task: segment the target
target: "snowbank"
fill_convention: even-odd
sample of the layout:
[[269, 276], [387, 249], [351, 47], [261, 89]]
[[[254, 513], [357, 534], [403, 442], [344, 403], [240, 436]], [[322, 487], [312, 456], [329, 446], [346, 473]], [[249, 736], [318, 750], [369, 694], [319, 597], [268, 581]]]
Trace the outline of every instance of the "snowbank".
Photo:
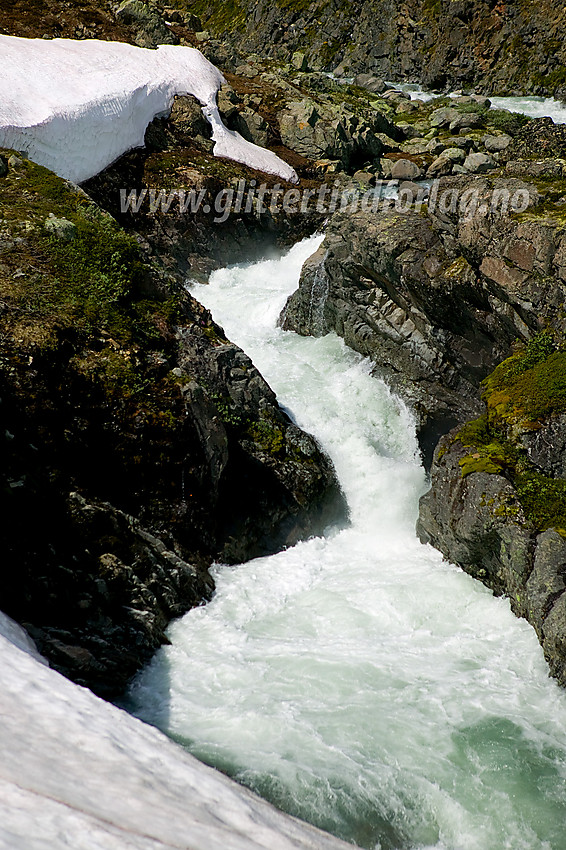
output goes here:
[[298, 179], [293, 169], [274, 154], [248, 142], [223, 126], [216, 111], [216, 93], [224, 81], [222, 74], [198, 50], [184, 46], [161, 45], [156, 51], [117, 42], [32, 39], [0, 35], [0, 146], [22, 151], [34, 161], [51, 169], [62, 177], [79, 183], [97, 174], [129, 149], [143, 145], [146, 127], [155, 117], [169, 113], [175, 94], [191, 94], [203, 104], [205, 115], [214, 114], [215, 153], [294, 182]]
[[42, 664], [26, 634], [12, 621], [0, 614], [0, 849], [7, 850], [160, 850], [188, 848], [195, 850], [343, 850], [352, 847], [284, 814], [219, 773], [200, 763], [157, 731], [91, 694]]

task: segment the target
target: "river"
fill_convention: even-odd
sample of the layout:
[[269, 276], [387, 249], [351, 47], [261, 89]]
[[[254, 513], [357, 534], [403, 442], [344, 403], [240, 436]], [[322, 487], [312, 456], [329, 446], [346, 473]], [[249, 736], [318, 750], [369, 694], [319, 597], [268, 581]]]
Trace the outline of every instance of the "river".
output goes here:
[[487, 589], [417, 541], [414, 530], [419, 498], [428, 485], [420, 462], [411, 414], [370, 371], [370, 365], [332, 334], [316, 340], [280, 330], [276, 321], [288, 295], [296, 288], [302, 263], [320, 245], [321, 236], [297, 244], [283, 257], [216, 271], [207, 285], [195, 285], [192, 290], [232, 339], [249, 354], [297, 424], [314, 434], [331, 457], [350, 507], [351, 524], [274, 555], [233, 567], [215, 566], [216, 593], [209, 605], [192, 610], [168, 629], [172, 645], [161, 649], [131, 687], [130, 709], [163, 730], [201, 759], [223, 770], [283, 809], [365, 848], [435, 848], [439, 850], [566, 850], [566, 696], [550, 678], [533, 628], [513, 616], [506, 600], [494, 598]]

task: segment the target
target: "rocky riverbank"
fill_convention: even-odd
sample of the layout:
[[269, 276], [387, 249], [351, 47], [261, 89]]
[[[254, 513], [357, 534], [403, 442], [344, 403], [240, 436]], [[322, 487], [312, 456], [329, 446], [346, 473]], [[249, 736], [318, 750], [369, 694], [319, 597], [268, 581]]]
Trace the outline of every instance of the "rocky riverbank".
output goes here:
[[332, 468], [312, 438], [292, 424], [247, 356], [228, 341], [207, 312], [168, 274], [149, 261], [139, 243], [77, 188], [7, 150], [1, 153], [2, 228], [0, 232], [2, 455], [2, 608], [25, 625], [54, 666], [101, 694], [114, 695], [162, 641], [168, 620], [210, 596], [213, 585], [206, 568], [212, 558], [237, 561], [287, 545], [322, 528], [344, 509]]
[[[454, 174], [439, 179], [435, 193], [404, 210], [393, 200], [378, 215], [362, 211], [334, 215], [321, 248], [304, 266], [299, 287], [281, 314], [283, 326], [301, 333], [319, 335], [334, 329], [354, 349], [373, 359], [375, 373], [383, 378], [416, 410], [423, 457], [429, 465], [439, 437], [457, 423], [461, 424], [440, 441], [433, 458], [431, 491], [422, 499], [418, 528], [420, 537], [495, 591], [509, 596], [514, 611], [534, 625], [552, 672], [561, 684], [566, 684], [564, 547], [563, 532], [566, 522], [564, 487], [564, 307], [566, 274], [564, 221], [566, 148], [563, 129], [544, 119], [508, 129], [503, 146], [487, 175]], [[523, 198], [521, 211], [494, 205], [493, 198]], [[473, 206], [459, 204], [470, 190]], [[422, 175], [427, 162], [416, 160]]]
[[564, 355], [563, 335], [543, 331], [521, 351], [502, 363], [484, 383], [484, 414], [442, 438], [435, 453], [431, 491], [421, 499], [418, 531], [422, 540], [435, 546], [455, 563], [496, 592], [509, 597], [513, 611], [534, 625], [552, 674], [566, 687], [566, 469], [563, 461], [566, 455]]
[[[168, 620], [208, 597], [213, 587], [206, 568], [213, 557], [233, 562], [292, 543], [345, 512], [332, 469], [314, 442], [290, 422], [251, 362], [182, 288], [187, 277], [203, 279], [213, 268], [273, 250], [326, 226], [325, 243], [308, 264], [282, 318], [285, 328], [314, 335], [333, 330], [374, 362], [374, 369], [416, 410], [423, 457], [429, 466], [438, 438], [457, 425], [438, 447], [432, 469], [432, 492], [423, 500], [419, 532], [449, 557], [513, 601], [514, 610], [534, 623], [554, 673], [564, 681], [561, 557], [562, 410], [559, 391], [541, 413], [502, 425], [500, 395], [481, 400], [481, 381], [499, 380], [505, 357], [511, 383], [544, 362], [518, 369], [515, 352], [544, 338], [550, 365], [561, 355], [564, 335], [566, 135], [548, 119], [534, 121], [492, 108], [483, 92], [520, 90], [562, 94], [563, 47], [556, 39], [562, 11], [471, 3], [411, 3], [379, 15], [369, 4], [157, 3], [64, 3], [50, 0], [32, 14], [17, 2], [1, 24], [11, 35], [115, 38], [150, 47], [162, 42], [197, 45], [227, 74], [218, 102], [224, 122], [249, 140], [274, 150], [299, 173], [298, 202], [288, 208], [280, 197], [293, 187], [213, 155], [210, 128], [194, 98], [178, 97], [169, 116], [149, 125], [144, 148], [129, 153], [79, 191], [9, 150], [0, 159], [2, 199], [1, 267], [3, 356], [2, 361], [4, 550], [12, 567], [4, 572], [3, 609], [25, 624], [57, 668], [107, 696], [116, 693], [162, 641]], [[437, 87], [474, 86], [476, 93], [424, 102], [387, 87], [383, 77], [413, 78]], [[217, 198], [262, 185], [273, 202], [252, 201], [218, 221]], [[202, 194], [198, 211], [183, 211], [176, 202], [179, 190]], [[153, 193], [166, 202], [124, 206], [123, 193]], [[376, 202], [385, 182], [400, 192], [400, 202]], [[511, 27], [515, 36], [503, 62], [500, 55]], [[548, 30], [546, 41], [538, 37], [539, 15]], [[322, 72], [336, 67], [341, 83]], [[531, 493], [543, 493], [535, 509]]]

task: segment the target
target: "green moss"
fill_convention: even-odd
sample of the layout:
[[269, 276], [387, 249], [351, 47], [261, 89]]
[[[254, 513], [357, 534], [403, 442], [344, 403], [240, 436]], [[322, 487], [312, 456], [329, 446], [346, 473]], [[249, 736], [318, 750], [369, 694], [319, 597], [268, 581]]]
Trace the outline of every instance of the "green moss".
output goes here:
[[[342, 46], [341, 40], [335, 38], [325, 42], [318, 48], [317, 55], [323, 67], [326, 67], [333, 64], [334, 58]], [[317, 27], [311, 35], [310, 39], [311, 43], [319, 32]]]
[[521, 509], [532, 529], [538, 533], [550, 528], [554, 528], [559, 531], [566, 528], [566, 481], [545, 476], [533, 469], [523, 449], [516, 446], [491, 429], [486, 414], [477, 420], [467, 424], [456, 437], [467, 447], [474, 449], [459, 461], [463, 478], [475, 472], [503, 475], [509, 479], [517, 493], [518, 503], [511, 499], [491, 505], [495, 517], [517, 519]]
[[248, 17], [246, 11], [238, 0], [191, 0], [190, 4], [186, 2], [178, 5], [194, 14], [200, 17], [206, 29], [217, 35], [226, 32], [238, 32], [244, 30]]
[[241, 414], [237, 412], [235, 403], [227, 392], [223, 393], [211, 388], [207, 382], [201, 380], [200, 383], [206, 390], [208, 397], [214, 404], [218, 412], [220, 418], [225, 425], [235, 428], [247, 427], [247, 422]]
[[276, 0], [277, 5], [284, 10], [293, 12], [297, 14], [302, 14], [308, 12], [312, 4], [310, 0]]
[[423, 13], [427, 16], [434, 17], [438, 17], [441, 13], [441, 0], [423, 0], [422, 9]]
[[490, 429], [487, 413], [482, 416], [466, 424], [457, 434], [455, 439], [459, 441], [464, 447], [474, 449], [458, 462], [462, 469], [462, 477], [478, 471], [494, 474], [500, 474], [516, 462], [516, 455], [510, 443], [500, 434]]
[[262, 450], [270, 455], [277, 457], [285, 454], [285, 436], [279, 424], [270, 419], [265, 418], [251, 424], [248, 429], [248, 433], [252, 440], [259, 445]]
[[561, 66], [548, 73], [534, 72], [531, 76], [531, 82], [535, 85], [545, 86], [548, 89], [552, 89], [566, 84], [566, 66]]
[[[8, 344], [35, 357], [67, 357], [72, 374], [104, 397], [144, 397], [144, 409], [150, 412], [158, 395], [159, 370], [148, 369], [148, 355], [152, 352], [168, 353], [172, 347], [171, 324], [187, 318], [187, 297], [184, 293], [163, 297], [147, 298], [142, 295], [150, 271], [143, 261], [137, 241], [122, 230], [110, 216], [102, 211], [82, 192], [47, 170], [28, 160], [10, 168], [2, 183], [2, 234], [4, 249], [0, 271], [0, 299], [8, 306], [0, 318], [0, 330]], [[45, 228], [50, 216], [69, 221], [73, 226], [63, 238]]]
[[461, 256], [452, 262], [444, 271], [444, 276], [449, 279], [454, 280], [460, 279], [464, 274], [467, 271], [471, 268], [467, 260]]
[[483, 456], [479, 453], [475, 453], [462, 458], [459, 462], [462, 472], [462, 479], [468, 475], [477, 472], [483, 472], [491, 474], [500, 474], [503, 468], [496, 459], [487, 456]]
[[566, 536], [566, 480], [550, 478], [532, 470], [528, 470], [516, 474], [513, 482], [526, 515], [533, 521], [537, 531], [543, 531], [553, 527], [560, 533]]
[[544, 332], [533, 338], [523, 351], [503, 362], [484, 382], [484, 399], [488, 407], [488, 414], [492, 422], [500, 422], [506, 426], [521, 425], [534, 425], [553, 413], [566, 410], [566, 352], [556, 350], [556, 346], [550, 333]]
[[499, 130], [515, 137], [519, 130], [532, 120], [530, 117], [519, 113], [508, 113], [504, 111], [496, 109], [490, 109], [485, 113], [484, 122], [489, 128]]
[[394, 111], [389, 103], [363, 88], [352, 84], [352, 85], [343, 86], [336, 90], [328, 92], [327, 96], [330, 101], [337, 105], [345, 105], [350, 107], [359, 114], [360, 110], [362, 114], [368, 120], [371, 116], [367, 113], [376, 111], [379, 112], [390, 120], [394, 120], [396, 116]]
[[[463, 478], [477, 471], [503, 475], [513, 484], [526, 519], [537, 533], [553, 527], [565, 535], [566, 523], [566, 481], [545, 476], [533, 467], [523, 447], [515, 442], [512, 435], [514, 426], [535, 428], [552, 414], [566, 410], [566, 353], [557, 349], [553, 336], [547, 330], [534, 337], [524, 349], [502, 363], [484, 383], [487, 411], [483, 416], [466, 424], [454, 437], [469, 451], [459, 462]], [[516, 516], [513, 506], [499, 506], [500, 516]]]

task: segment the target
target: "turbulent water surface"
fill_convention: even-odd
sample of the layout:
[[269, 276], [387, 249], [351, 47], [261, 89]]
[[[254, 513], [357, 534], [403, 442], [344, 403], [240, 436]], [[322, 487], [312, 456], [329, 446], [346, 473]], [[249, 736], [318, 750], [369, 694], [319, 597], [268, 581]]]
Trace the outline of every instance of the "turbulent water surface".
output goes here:
[[566, 697], [550, 679], [533, 628], [511, 615], [509, 605], [417, 541], [414, 530], [419, 495], [426, 489], [410, 414], [370, 373], [368, 365], [333, 335], [319, 339], [303, 338], [275, 327], [287, 295], [296, 287], [301, 264], [320, 242], [316, 237], [296, 245], [285, 258], [216, 271], [209, 284], [193, 290], [227, 332], [251, 356], [298, 424], [314, 433], [332, 457], [351, 509], [351, 527], [300, 544], [289, 550], [236, 567], [215, 567], [217, 591], [211, 604], [192, 611], [169, 628], [172, 645], [162, 649], [131, 688], [132, 710], [186, 745], [194, 754], [242, 781], [284, 809], [366, 848], [447, 848], [457, 850], [564, 850], [566, 843]]

